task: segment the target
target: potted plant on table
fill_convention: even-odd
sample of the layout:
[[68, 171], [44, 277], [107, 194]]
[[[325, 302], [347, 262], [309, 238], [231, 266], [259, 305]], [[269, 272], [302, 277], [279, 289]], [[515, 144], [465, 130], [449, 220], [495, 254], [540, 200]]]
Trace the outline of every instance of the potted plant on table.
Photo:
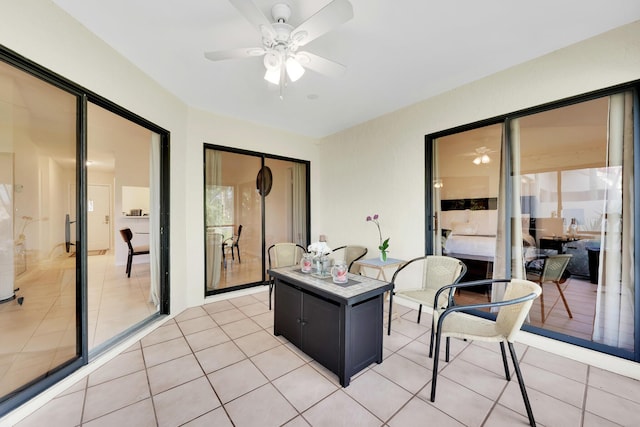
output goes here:
[[380, 251], [380, 258], [384, 263], [387, 259], [387, 254], [389, 246], [389, 242], [390, 238], [387, 238], [383, 240], [379, 223], [379, 214], [375, 214], [372, 216], [367, 216], [366, 219], [367, 222], [371, 221], [371, 222], [375, 223], [378, 229], [379, 235], [379, 244], [378, 248]]

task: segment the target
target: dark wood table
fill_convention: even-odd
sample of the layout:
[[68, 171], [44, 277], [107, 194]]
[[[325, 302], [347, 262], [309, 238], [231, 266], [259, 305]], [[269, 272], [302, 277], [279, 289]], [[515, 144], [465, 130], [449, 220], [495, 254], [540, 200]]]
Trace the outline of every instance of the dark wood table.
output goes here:
[[565, 253], [565, 246], [567, 243], [574, 242], [580, 239], [576, 238], [572, 238], [563, 236], [561, 237], [541, 237], [539, 243], [541, 249], [547, 249], [556, 250], [559, 255]]
[[275, 278], [274, 317], [274, 334], [283, 336], [319, 363], [338, 376], [340, 384], [344, 387], [349, 385], [351, 376], [375, 362], [382, 363], [383, 335], [383, 309], [384, 293], [392, 289], [392, 284], [358, 275], [348, 274], [348, 284], [334, 284], [331, 278], [320, 278], [301, 272], [299, 265], [269, 270], [268, 274]]

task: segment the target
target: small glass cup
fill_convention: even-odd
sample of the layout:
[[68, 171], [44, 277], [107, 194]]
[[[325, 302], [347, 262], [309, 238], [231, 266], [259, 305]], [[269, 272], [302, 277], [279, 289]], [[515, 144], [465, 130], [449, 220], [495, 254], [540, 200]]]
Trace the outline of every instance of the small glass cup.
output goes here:
[[331, 272], [332, 278], [334, 283], [347, 283], [348, 279], [347, 275], [348, 269], [346, 263], [342, 261], [339, 261], [332, 267]]
[[304, 273], [310, 273], [312, 272], [313, 256], [310, 254], [304, 254], [300, 262], [301, 271]]

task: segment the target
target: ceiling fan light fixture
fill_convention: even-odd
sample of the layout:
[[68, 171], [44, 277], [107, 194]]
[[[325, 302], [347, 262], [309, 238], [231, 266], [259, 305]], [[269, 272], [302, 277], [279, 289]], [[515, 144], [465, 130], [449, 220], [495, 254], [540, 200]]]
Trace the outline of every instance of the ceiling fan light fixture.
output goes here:
[[280, 69], [278, 68], [267, 68], [266, 73], [265, 71], [264, 79], [269, 82], [276, 85], [279, 85], [280, 81]]
[[473, 163], [476, 165], [480, 165], [482, 160], [481, 157], [476, 157], [475, 159], [474, 157]]
[[301, 78], [305, 71], [304, 67], [293, 57], [289, 57], [286, 62], [286, 70], [290, 80], [294, 82]]
[[278, 70], [280, 67], [282, 63], [281, 56], [274, 52], [269, 52], [264, 55], [264, 57], [263, 62], [266, 69], [269, 70]]
[[490, 162], [491, 161], [490, 157], [486, 154], [485, 154], [481, 156], [481, 163], [485, 164]]

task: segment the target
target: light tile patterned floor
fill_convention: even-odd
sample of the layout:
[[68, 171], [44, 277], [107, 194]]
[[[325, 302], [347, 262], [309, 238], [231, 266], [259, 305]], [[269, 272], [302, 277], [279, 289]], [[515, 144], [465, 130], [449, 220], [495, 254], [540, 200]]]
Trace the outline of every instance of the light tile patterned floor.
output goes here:
[[[15, 301], [0, 305], [0, 329], [2, 333], [2, 347], [0, 351], [0, 395], [4, 396], [32, 380], [76, 356], [76, 305], [75, 272], [76, 258], [65, 253], [52, 258], [30, 262], [26, 272], [18, 276], [16, 284], [20, 289], [18, 295], [25, 298], [22, 305]], [[155, 313], [157, 309], [149, 301], [150, 274], [148, 264], [133, 264], [131, 278], [125, 274], [125, 265], [116, 267], [113, 252], [102, 255], [88, 257], [88, 337], [90, 350]]]
[[[498, 346], [452, 340], [452, 362], [443, 363], [435, 404], [429, 401], [432, 362], [427, 357], [430, 316], [424, 315], [421, 326], [415, 323], [416, 312], [395, 304], [400, 316], [393, 321], [392, 336], [384, 335], [384, 362], [375, 364], [355, 376], [347, 388], [340, 387], [336, 377], [282, 338], [273, 336], [273, 317], [267, 306], [267, 291], [256, 294], [229, 299], [186, 310], [98, 369], [19, 423], [19, 427], [42, 426], [282, 426], [378, 426], [405, 427], [430, 425], [447, 426], [505, 426], [528, 425], [517, 381], [504, 379]], [[638, 426], [640, 410], [640, 382], [533, 348], [516, 345], [535, 416], [539, 426]]]

